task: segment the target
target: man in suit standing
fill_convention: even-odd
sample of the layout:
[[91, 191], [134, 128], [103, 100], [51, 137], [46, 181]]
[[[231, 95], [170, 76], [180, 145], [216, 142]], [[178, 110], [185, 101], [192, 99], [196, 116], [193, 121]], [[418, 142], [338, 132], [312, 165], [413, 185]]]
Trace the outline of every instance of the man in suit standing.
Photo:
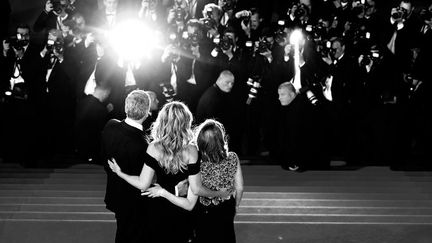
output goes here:
[[39, 134], [35, 129], [31, 129], [28, 125], [29, 120], [36, 128], [43, 122], [39, 113], [41, 109], [41, 96], [43, 92], [43, 83], [41, 80], [39, 49], [31, 40], [30, 29], [28, 25], [21, 24], [16, 27], [15, 35], [7, 40], [2, 40], [2, 55], [0, 55], [0, 105], [2, 110], [2, 114], [7, 114], [0, 122], [4, 124], [0, 129], [5, 129], [0, 133], [5, 144], [3, 146], [6, 159], [15, 159], [26, 163], [32, 161], [28, 156], [38, 157], [35, 153], [40, 152], [35, 146], [41, 143], [36, 138]]
[[[143, 168], [147, 145], [144, 135], [142, 123], [147, 118], [150, 107], [150, 99], [147, 93], [141, 90], [134, 90], [126, 97], [125, 104], [126, 119], [122, 121], [113, 119], [108, 122], [102, 132], [101, 143], [101, 151], [102, 161], [106, 161], [114, 157], [125, 173], [138, 176]], [[117, 224], [117, 229], [115, 242], [141, 242], [145, 227], [142, 215], [145, 208], [145, 198], [140, 196], [140, 191], [132, 186], [112, 172], [110, 168], [106, 165], [107, 182], [105, 198], [106, 208], [115, 213]]]
[[118, 5], [119, 1], [117, 0], [103, 0], [103, 5], [102, 9], [101, 9], [95, 13], [94, 14], [92, 19], [90, 19], [90, 26], [104, 29], [105, 30], [109, 30], [113, 28], [117, 22], [119, 13], [118, 12]]

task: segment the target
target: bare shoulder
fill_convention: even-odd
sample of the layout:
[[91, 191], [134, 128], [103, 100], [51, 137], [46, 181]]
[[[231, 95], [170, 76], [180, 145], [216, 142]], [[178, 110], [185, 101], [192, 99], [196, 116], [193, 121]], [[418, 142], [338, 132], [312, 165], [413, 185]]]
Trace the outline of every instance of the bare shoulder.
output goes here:
[[161, 149], [159, 144], [153, 142], [149, 144], [147, 148], [147, 153], [151, 156], [156, 159], [160, 157], [162, 149], [161, 151]]
[[188, 164], [195, 164], [197, 162], [198, 158], [198, 151], [196, 146], [194, 145], [187, 145], [183, 152], [183, 154], [185, 161], [187, 161]]

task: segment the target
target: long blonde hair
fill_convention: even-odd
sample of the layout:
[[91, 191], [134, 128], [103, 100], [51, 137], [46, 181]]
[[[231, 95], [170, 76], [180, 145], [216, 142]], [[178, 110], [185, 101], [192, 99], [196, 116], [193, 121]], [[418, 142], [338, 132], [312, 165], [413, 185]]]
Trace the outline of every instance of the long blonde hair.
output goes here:
[[159, 164], [168, 173], [176, 174], [178, 171], [182, 171], [187, 168], [187, 163], [183, 161], [182, 154], [187, 145], [190, 144], [193, 138], [192, 126], [193, 118], [192, 114], [188, 108], [183, 102], [174, 101], [164, 105], [157, 117], [151, 128], [151, 140], [162, 149], [162, 156], [159, 160]]

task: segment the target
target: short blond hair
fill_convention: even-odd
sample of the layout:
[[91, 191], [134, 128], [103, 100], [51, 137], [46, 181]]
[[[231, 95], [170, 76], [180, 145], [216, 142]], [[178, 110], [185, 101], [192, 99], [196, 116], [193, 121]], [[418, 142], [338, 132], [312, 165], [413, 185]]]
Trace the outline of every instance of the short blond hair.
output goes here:
[[139, 120], [146, 117], [148, 115], [150, 107], [150, 98], [148, 94], [144, 91], [142, 90], [135, 90], [128, 94], [126, 98], [125, 103], [125, 112], [128, 118], [130, 118], [134, 120]]

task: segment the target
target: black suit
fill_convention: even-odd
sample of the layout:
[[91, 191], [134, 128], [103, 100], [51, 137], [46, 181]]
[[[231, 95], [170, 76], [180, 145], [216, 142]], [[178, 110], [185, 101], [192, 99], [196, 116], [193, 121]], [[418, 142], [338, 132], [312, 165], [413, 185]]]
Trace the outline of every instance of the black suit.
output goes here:
[[[2, 139], [5, 143], [2, 147], [5, 147], [5, 156], [18, 159], [26, 159], [31, 157], [38, 157], [35, 153], [41, 151], [34, 146], [40, 144], [38, 132], [42, 132], [38, 129], [30, 129], [27, 122], [32, 120], [32, 124], [36, 127], [40, 127], [40, 123], [45, 122], [40, 114], [42, 103], [43, 84], [41, 78], [41, 71], [39, 49], [31, 43], [27, 48], [22, 58], [18, 61], [13, 50], [10, 51], [5, 59], [2, 54], [0, 60], [1, 64], [0, 79], [0, 98], [3, 97], [6, 91], [11, 91], [12, 87], [9, 80], [14, 76], [15, 70], [20, 70], [20, 76], [24, 79], [24, 83], [18, 83], [14, 84], [11, 96], [6, 96], [4, 105], [2, 103], [2, 114], [7, 114], [2, 120], [4, 131], [1, 131]], [[15, 69], [16, 66], [20, 68]], [[27, 99], [22, 98], [27, 97]]]
[[[177, 64], [177, 80], [178, 88], [177, 93], [179, 98], [187, 104], [190, 110], [195, 111], [200, 97], [209, 86], [215, 81], [212, 76], [212, 73], [208, 65], [203, 57], [196, 59], [193, 68], [193, 59], [186, 57], [182, 57]], [[194, 72], [195, 80], [196, 84], [191, 84], [186, 81], [192, 76], [192, 71]]]
[[98, 99], [92, 95], [88, 95], [83, 98], [80, 101], [77, 105], [76, 116], [74, 128], [75, 144], [75, 149], [83, 159], [87, 159], [92, 158], [93, 162], [100, 163], [99, 159], [100, 153], [100, 138], [102, 130], [107, 122], [108, 112], [106, 106]]
[[[107, 184], [105, 198], [106, 208], [115, 213], [117, 221], [117, 229], [116, 242], [139, 242], [140, 236], [143, 232], [143, 223], [146, 219], [142, 217], [146, 204], [145, 198], [140, 196], [140, 191], [132, 186], [112, 172], [108, 166], [105, 167], [107, 175]], [[111, 158], [115, 158], [124, 173], [135, 176], [139, 175], [143, 167], [145, 160], [147, 144], [142, 131], [125, 123], [126, 122], [112, 119], [108, 122], [102, 132], [101, 147], [101, 155], [102, 161], [106, 161]]]
[[273, 155], [285, 170], [289, 166], [295, 164], [304, 169], [315, 167], [327, 166], [329, 161], [324, 155], [324, 150], [323, 145], [324, 139], [320, 130], [315, 124], [319, 122], [321, 118], [319, 115], [320, 107], [314, 107], [308, 100], [305, 94], [298, 94], [288, 106], [281, 106], [277, 116], [272, 122], [274, 131], [276, 135], [275, 144], [271, 147], [277, 149]]
[[73, 150], [73, 127], [75, 114], [76, 100], [76, 77], [75, 73], [77, 69], [76, 61], [65, 55], [63, 61], [55, 60], [52, 67], [50, 54], [46, 54], [45, 59], [47, 67], [46, 72], [48, 72], [51, 66], [52, 69], [47, 82], [47, 113], [49, 120], [50, 141], [51, 145], [50, 147], [53, 152], [59, 154], [70, 154]]

